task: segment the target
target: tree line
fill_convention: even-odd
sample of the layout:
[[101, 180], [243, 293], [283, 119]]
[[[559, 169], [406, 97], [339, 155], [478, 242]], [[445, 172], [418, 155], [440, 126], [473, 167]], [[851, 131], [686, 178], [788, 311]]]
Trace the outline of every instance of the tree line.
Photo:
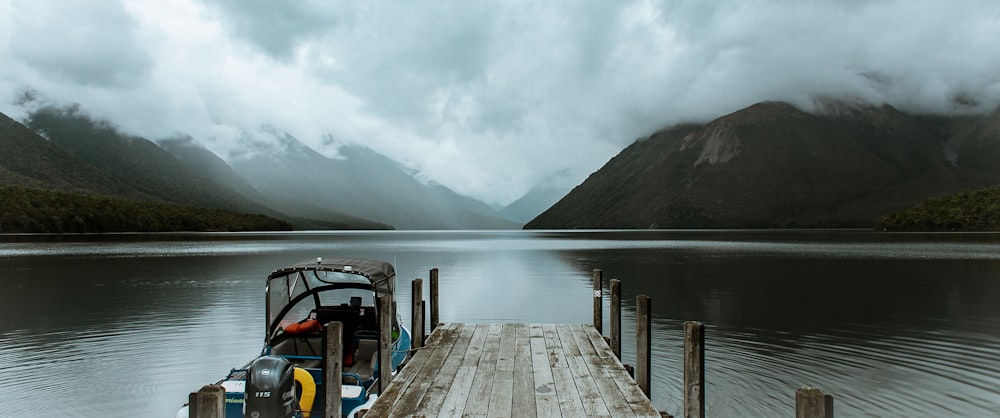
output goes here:
[[926, 200], [913, 207], [882, 217], [875, 226], [877, 230], [916, 231], [1000, 231], [1000, 185], [989, 188], [959, 193], [938, 198]]
[[0, 233], [72, 233], [221, 231], [225, 232], [291, 230], [292, 224], [265, 215], [236, 213], [222, 210], [155, 202], [16, 187], [0, 186]]

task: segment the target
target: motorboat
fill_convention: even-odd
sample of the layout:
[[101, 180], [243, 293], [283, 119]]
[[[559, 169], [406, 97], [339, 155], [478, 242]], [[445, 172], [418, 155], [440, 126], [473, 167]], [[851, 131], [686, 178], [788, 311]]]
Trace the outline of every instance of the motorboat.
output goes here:
[[[265, 288], [266, 310], [265, 339], [260, 355], [242, 366], [230, 370], [226, 376], [215, 384], [225, 388], [225, 418], [255, 418], [286, 417], [301, 418], [330, 416], [325, 411], [325, 396], [331, 382], [324, 382], [325, 366], [328, 362], [327, 351], [327, 329], [334, 321], [341, 324], [342, 375], [340, 381], [331, 383], [340, 386], [341, 400], [341, 417], [351, 417], [372, 404], [382, 389], [379, 381], [382, 328], [385, 321], [390, 321], [391, 362], [388, 366], [394, 374], [410, 358], [411, 336], [395, 311], [395, 274], [393, 265], [385, 261], [351, 258], [318, 258], [306, 260], [275, 270], [268, 275]], [[184, 405], [177, 413], [177, 418], [186, 418], [189, 414], [188, 405]], [[379, 312], [390, 312], [388, 317], [380, 317]], [[390, 300], [392, 306], [380, 306]]]

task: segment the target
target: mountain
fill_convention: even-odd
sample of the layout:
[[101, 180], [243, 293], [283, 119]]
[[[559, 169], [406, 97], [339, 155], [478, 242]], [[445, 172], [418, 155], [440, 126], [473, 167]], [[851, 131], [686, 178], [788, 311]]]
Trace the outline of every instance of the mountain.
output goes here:
[[[134, 194], [155, 201], [217, 209], [235, 212], [264, 214], [291, 222], [301, 229], [387, 229], [386, 225], [332, 212], [325, 213], [326, 217], [307, 218], [284, 214], [267, 205], [267, 199], [253, 189], [219, 158], [190, 138], [181, 137], [165, 140], [164, 148], [144, 138], [123, 134], [107, 122], [92, 119], [75, 106], [67, 108], [43, 108], [30, 114], [27, 123], [28, 127], [45, 135], [53, 145], [96, 168], [116, 182], [125, 186]], [[169, 152], [165, 148], [171, 149], [177, 156]]]
[[334, 209], [340, 212], [387, 224], [399, 229], [453, 229], [516, 228], [516, 224], [508, 220], [484, 203], [459, 195], [440, 185], [421, 183], [394, 161], [365, 147], [357, 146], [341, 146], [337, 158], [328, 158], [311, 149], [292, 136], [272, 128], [266, 128], [256, 137], [246, 136], [245, 154], [235, 156], [229, 160], [230, 165], [257, 190], [273, 199], [276, 204], [283, 202], [288, 206], [275, 206], [284, 212], [304, 216], [314, 216], [316, 211]]
[[169, 203], [141, 191], [119, 180], [113, 175], [72, 154], [56, 144], [40, 136], [34, 131], [0, 113], [0, 233], [75, 233], [122, 232], [215, 231], [279, 230], [292, 229], [290, 224], [265, 215], [255, 215]]
[[[24, 127], [11, 120], [2, 121], [12, 132], [21, 129], [18, 139], [3, 142], [7, 151], [0, 167], [0, 184], [33, 188], [92, 192], [102, 195], [127, 197], [246, 213], [261, 213], [291, 222], [301, 229], [453, 229], [514, 228], [518, 226], [484, 203], [455, 193], [441, 185], [421, 183], [395, 162], [365, 147], [342, 147], [338, 158], [326, 158], [289, 135], [272, 128], [264, 128], [258, 137], [246, 136], [243, 151], [228, 163], [199, 144], [194, 138], [183, 136], [165, 139], [157, 143], [121, 132], [108, 122], [92, 119], [77, 106], [65, 108], [45, 107], [30, 113]], [[24, 164], [26, 154], [45, 157], [37, 164]]]
[[[552, 207], [528, 223], [524, 228], [769, 228], [808, 227], [872, 227], [878, 217], [924, 199], [995, 183], [995, 168], [976, 159], [975, 148], [994, 144], [981, 138], [989, 125], [974, 129], [982, 120], [939, 119], [934, 123], [904, 114], [890, 106], [866, 106], [827, 102], [816, 113], [806, 113], [784, 102], [762, 102], [706, 123], [675, 126], [632, 144]], [[969, 138], [961, 142], [953, 139], [957, 132], [967, 132]]]
[[173, 203], [248, 213], [273, 213], [273, 211], [217, 183], [211, 178], [196, 170], [190, 168], [154, 143], [144, 138], [122, 134], [107, 122], [94, 120], [75, 107], [61, 109], [49, 107], [30, 113], [26, 126], [46, 136], [52, 144], [65, 150], [103, 172], [116, 181], [156, 200]]
[[[373, 229], [378, 230], [393, 228], [389, 225], [345, 214], [324, 206], [318, 205], [310, 198], [291, 200], [289, 196], [279, 198], [261, 193], [221, 158], [207, 149], [191, 136], [183, 136], [157, 141], [161, 147], [187, 166], [197, 170], [203, 175], [251, 200], [261, 203], [283, 214], [282, 218], [294, 223], [300, 229]], [[261, 166], [250, 170], [255, 173], [261, 173]]]
[[40, 136], [29, 128], [0, 113], [0, 184], [11, 186], [57, 190], [81, 193], [92, 193], [137, 198], [150, 197], [132, 189], [116, 179]]
[[958, 166], [977, 175], [989, 179], [991, 183], [1000, 183], [1000, 156], [1000, 107], [988, 117], [963, 124], [956, 128], [954, 134], [949, 137], [948, 144], [956, 148], [955, 161]]
[[157, 140], [156, 144], [191, 170], [197, 171], [201, 176], [211, 179], [216, 183], [238, 193], [247, 198], [259, 202], [264, 200], [264, 196], [255, 189], [241, 177], [221, 158], [207, 149], [192, 136], [179, 136], [175, 137]]

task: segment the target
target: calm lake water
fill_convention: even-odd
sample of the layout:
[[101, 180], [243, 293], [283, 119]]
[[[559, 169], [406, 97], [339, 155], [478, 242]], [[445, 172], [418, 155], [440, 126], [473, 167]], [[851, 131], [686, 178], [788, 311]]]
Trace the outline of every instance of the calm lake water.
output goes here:
[[1000, 410], [1000, 234], [879, 234], [866, 231], [590, 231], [561, 232], [511, 231], [379, 232], [53, 236], [0, 236], [0, 416], [172, 417], [189, 392], [218, 379], [260, 352], [264, 324], [263, 283], [270, 270], [304, 259], [334, 255], [384, 259], [397, 266], [400, 310], [408, 324], [410, 279], [428, 276], [429, 268], [441, 269], [442, 321], [485, 322], [590, 323], [592, 316], [591, 271], [602, 268], [606, 282], [614, 277], [623, 280], [623, 361], [634, 364], [634, 300], [639, 293], [651, 296], [654, 310], [653, 401], [657, 408], [679, 416], [682, 411], [682, 323], [694, 319], [706, 324], [706, 402], [709, 417], [794, 416], [794, 389], [811, 384], [834, 396], [837, 416], [995, 416]]

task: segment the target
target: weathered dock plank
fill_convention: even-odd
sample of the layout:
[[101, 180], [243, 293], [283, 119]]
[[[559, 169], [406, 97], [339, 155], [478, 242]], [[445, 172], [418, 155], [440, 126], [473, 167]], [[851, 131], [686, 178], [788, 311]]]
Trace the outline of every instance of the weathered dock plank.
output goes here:
[[515, 324], [446, 324], [434, 331], [424, 348], [420, 349], [379, 398], [367, 416], [411, 417], [589, 417], [601, 416], [642, 417], [661, 417], [631, 378], [603, 339], [591, 325]]
[[536, 415], [536, 407], [534, 393], [534, 380], [532, 372], [532, 365], [529, 330], [527, 324], [518, 324], [515, 326], [516, 338], [514, 348], [515, 354], [512, 395], [512, 416], [524, 417]]
[[496, 369], [487, 412], [491, 412], [496, 416], [514, 416], [512, 411], [513, 407], [514, 363], [516, 336], [515, 326], [504, 326], [500, 324], [496, 324], [501, 328]]

